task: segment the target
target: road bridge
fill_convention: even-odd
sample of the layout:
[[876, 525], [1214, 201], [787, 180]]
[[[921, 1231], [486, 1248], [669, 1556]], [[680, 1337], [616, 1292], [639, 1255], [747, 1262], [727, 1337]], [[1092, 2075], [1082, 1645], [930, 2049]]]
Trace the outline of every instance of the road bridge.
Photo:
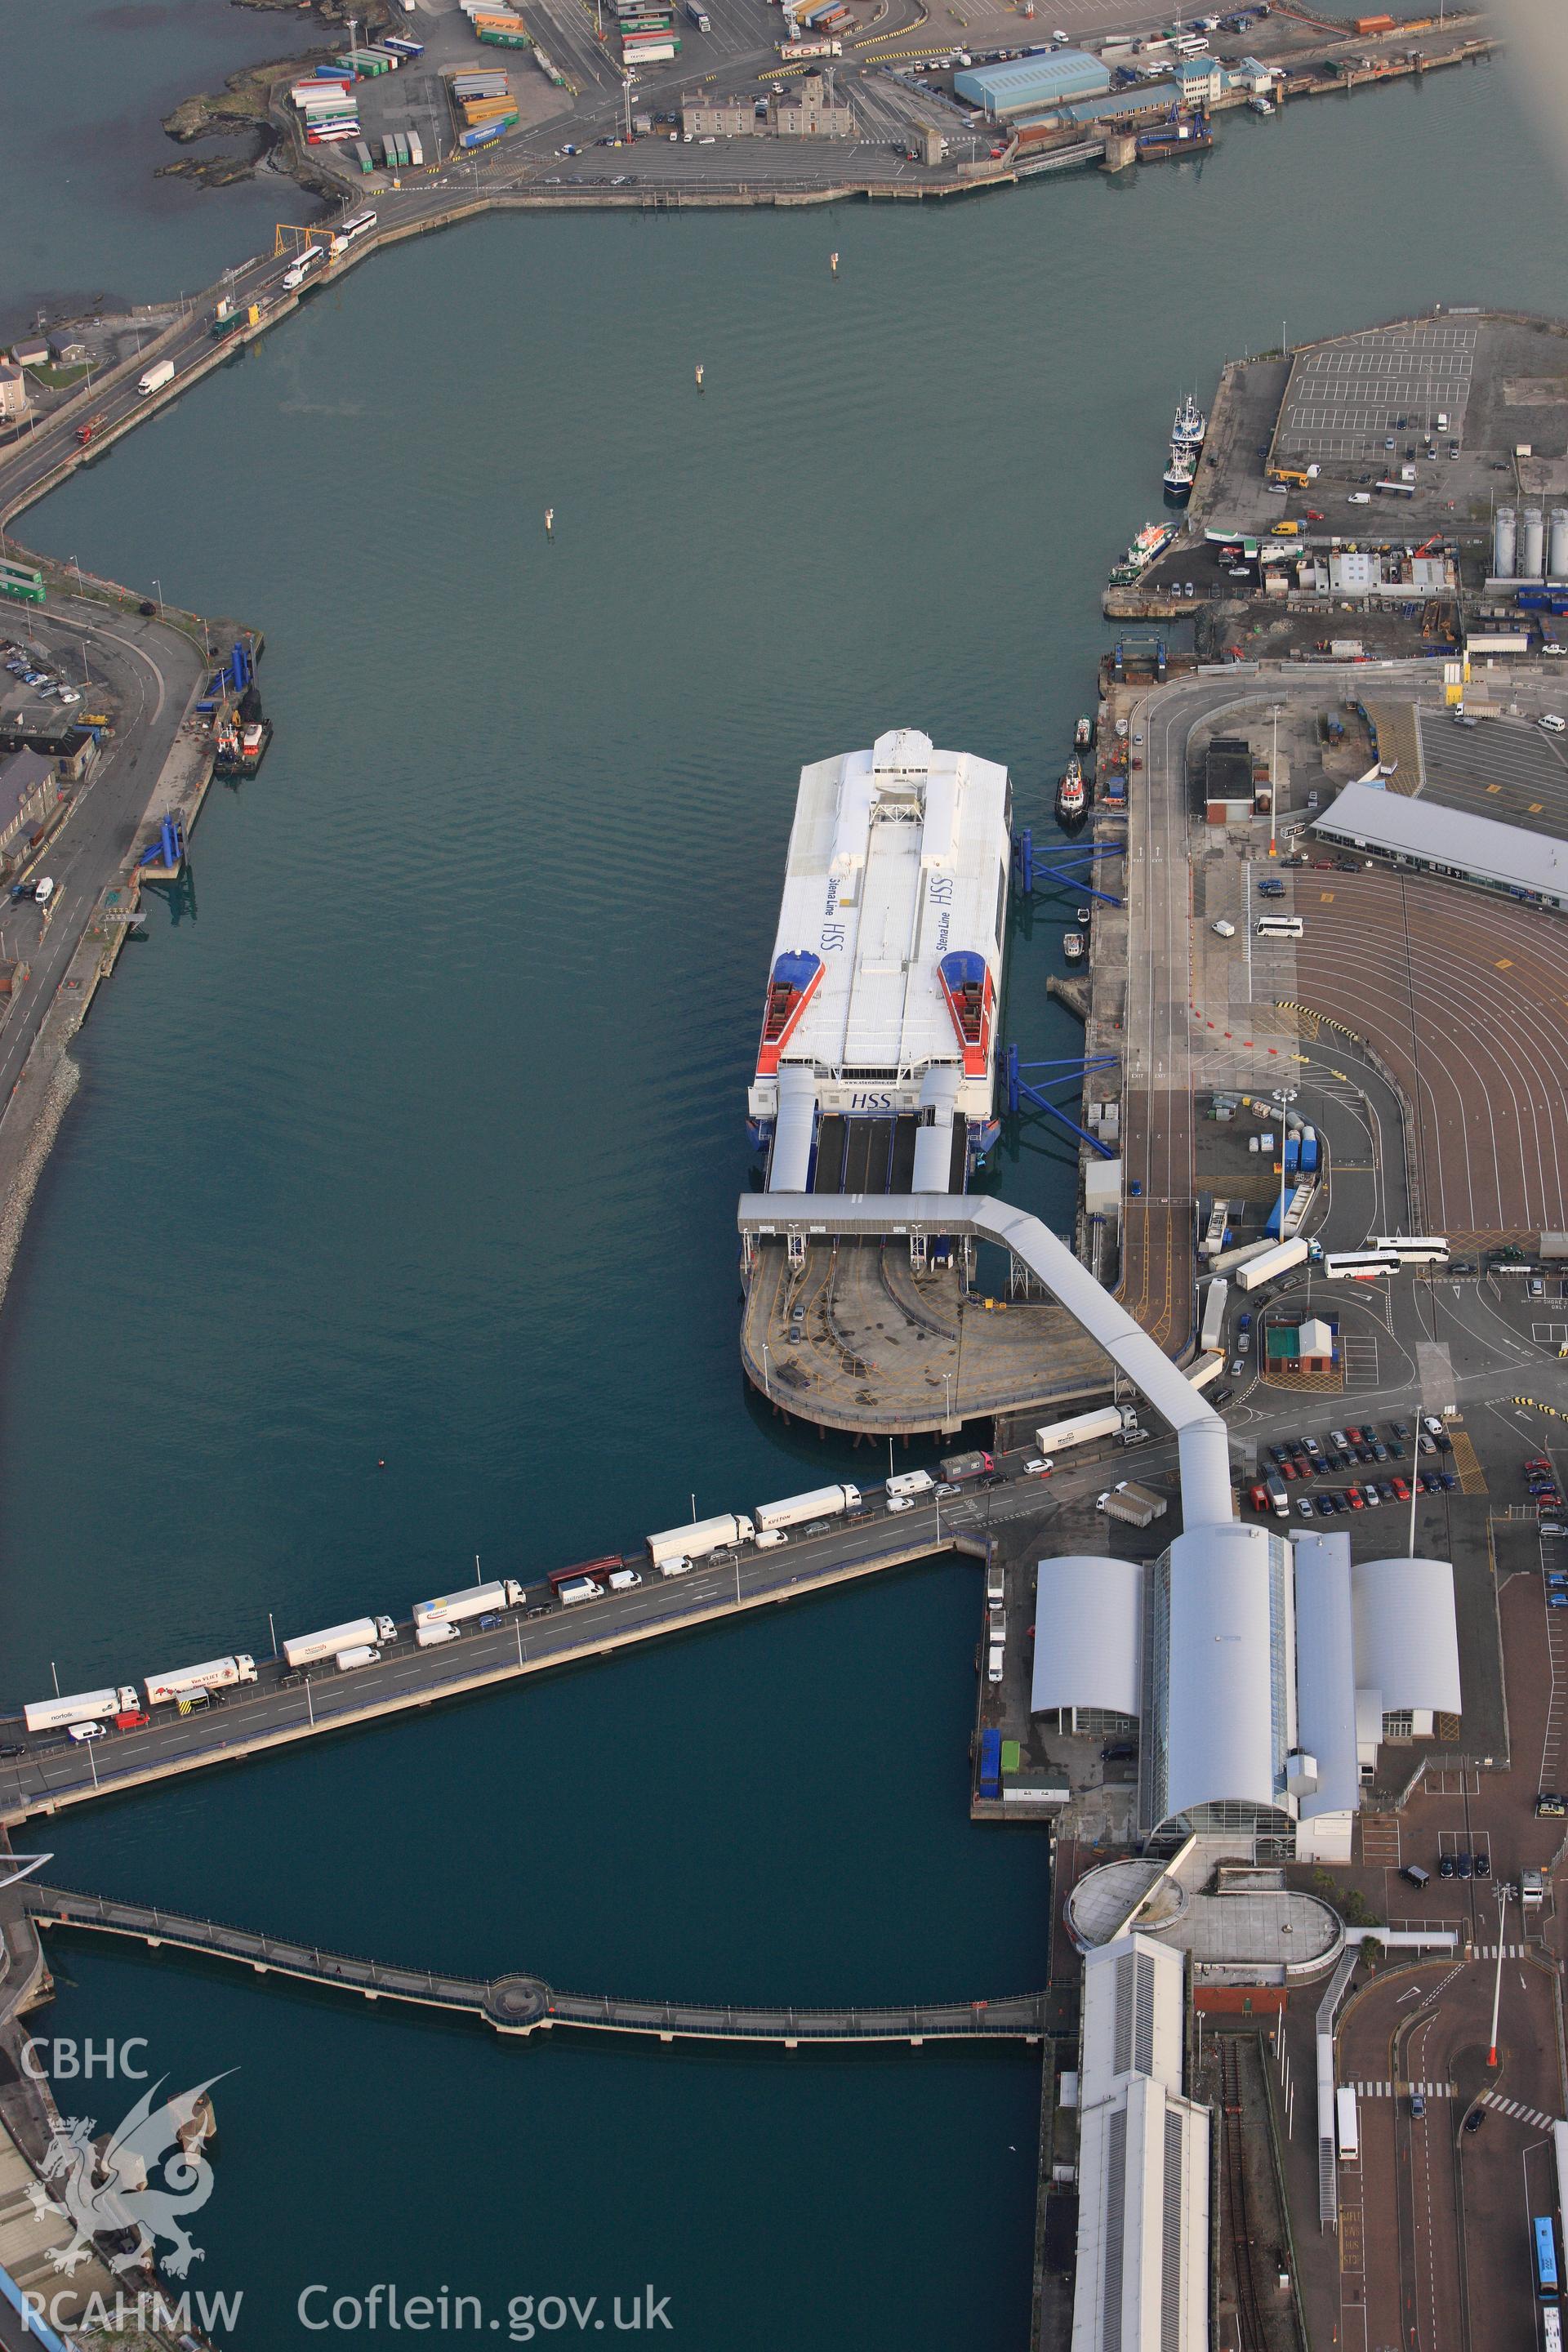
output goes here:
[[1058, 1505], [1038, 1481], [1017, 1476], [998, 1486], [918, 1507], [891, 1519], [879, 1513], [837, 1523], [821, 1536], [795, 1536], [786, 1549], [742, 1552], [722, 1566], [705, 1565], [675, 1581], [654, 1577], [630, 1589], [566, 1609], [552, 1603], [548, 1585], [529, 1586], [522, 1607], [500, 1612], [487, 1630], [465, 1631], [460, 1642], [419, 1651], [405, 1622], [376, 1664], [340, 1672], [331, 1660], [293, 1674], [278, 1659], [258, 1662], [257, 1681], [186, 1717], [161, 1707], [149, 1724], [78, 1746], [57, 1733], [26, 1741], [13, 1717], [20, 1754], [0, 1761], [0, 1823], [9, 1824], [312, 1738], [353, 1728], [542, 1672], [589, 1663], [661, 1636], [679, 1634], [955, 1550], [984, 1560], [994, 1536], [1041, 1522]]
[[793, 2048], [804, 2043], [903, 2042], [912, 2046], [943, 2039], [1039, 2041], [1046, 2030], [1047, 1995], [1044, 1991], [964, 2002], [815, 2009], [684, 2002], [564, 1992], [531, 1973], [510, 1973], [491, 1980], [393, 1966], [163, 1909], [28, 1882], [16, 1890], [35, 1927], [66, 1927], [227, 1960], [260, 1975], [277, 1974], [326, 1988], [473, 2016], [502, 2034], [525, 2035], [560, 2026], [658, 2039], [764, 2042]]

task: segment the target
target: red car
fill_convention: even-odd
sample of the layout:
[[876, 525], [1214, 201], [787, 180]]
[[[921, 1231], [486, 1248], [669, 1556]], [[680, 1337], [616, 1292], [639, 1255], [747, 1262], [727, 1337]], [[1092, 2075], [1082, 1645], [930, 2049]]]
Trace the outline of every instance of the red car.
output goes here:
[[1395, 1496], [1402, 1501], [1410, 1498], [1410, 1489], [1405, 1478], [1401, 1475], [1396, 1475], [1392, 1477], [1390, 1482]]
[[1294, 1459], [1287, 1457], [1279, 1465], [1279, 1475], [1282, 1480], [1289, 1482], [1296, 1479], [1300, 1475], [1298, 1466]]
[[1313, 522], [1318, 522], [1326, 519], [1322, 511], [1308, 509], [1305, 512], [1305, 520]]
[[121, 1730], [128, 1730], [147, 1726], [151, 1720], [149, 1714], [139, 1710], [127, 1710], [117, 1714], [114, 1718], [115, 1727]]
[[1348, 1500], [1352, 1510], [1361, 1510], [1365, 1507], [1364, 1499], [1358, 1486], [1352, 1486], [1346, 1489]]

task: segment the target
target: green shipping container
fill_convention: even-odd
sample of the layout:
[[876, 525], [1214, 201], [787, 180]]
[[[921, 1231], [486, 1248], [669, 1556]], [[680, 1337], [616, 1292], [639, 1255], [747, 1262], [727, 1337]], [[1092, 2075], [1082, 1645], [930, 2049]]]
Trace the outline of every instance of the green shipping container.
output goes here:
[[1002, 1770], [1004, 1774], [1014, 1774], [1019, 1769], [1021, 1759], [1021, 1743], [1016, 1738], [1004, 1740], [1002, 1747]]
[[531, 37], [525, 34], [513, 34], [496, 29], [480, 29], [479, 37], [481, 42], [514, 48], [526, 48], [532, 46]]

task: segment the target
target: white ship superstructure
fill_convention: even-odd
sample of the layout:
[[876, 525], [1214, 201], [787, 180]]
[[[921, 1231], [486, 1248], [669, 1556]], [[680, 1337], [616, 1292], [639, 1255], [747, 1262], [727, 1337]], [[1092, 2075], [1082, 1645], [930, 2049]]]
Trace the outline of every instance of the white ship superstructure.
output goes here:
[[898, 729], [873, 745], [803, 769], [749, 1110], [753, 1141], [769, 1149], [768, 1189], [787, 1192], [961, 1191], [969, 1166], [994, 1142], [995, 1050], [1011, 853], [1011, 787], [1006, 769], [972, 755], [936, 750], [922, 732]]

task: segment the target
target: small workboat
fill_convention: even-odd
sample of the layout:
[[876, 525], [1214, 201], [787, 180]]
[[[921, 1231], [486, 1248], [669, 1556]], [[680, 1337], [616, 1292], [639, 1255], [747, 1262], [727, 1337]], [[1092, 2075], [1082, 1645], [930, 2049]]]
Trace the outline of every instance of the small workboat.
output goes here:
[[1063, 944], [1065, 959], [1069, 965], [1083, 962], [1086, 953], [1086, 941], [1082, 933], [1076, 929], [1065, 933]]
[[1056, 802], [1057, 814], [1059, 821], [1068, 824], [1082, 817], [1088, 805], [1087, 793], [1080, 762], [1075, 755], [1069, 761], [1058, 782]]
[[1090, 747], [1093, 740], [1093, 722], [1089, 717], [1080, 716], [1076, 723], [1074, 739], [1076, 750], [1081, 751]]

